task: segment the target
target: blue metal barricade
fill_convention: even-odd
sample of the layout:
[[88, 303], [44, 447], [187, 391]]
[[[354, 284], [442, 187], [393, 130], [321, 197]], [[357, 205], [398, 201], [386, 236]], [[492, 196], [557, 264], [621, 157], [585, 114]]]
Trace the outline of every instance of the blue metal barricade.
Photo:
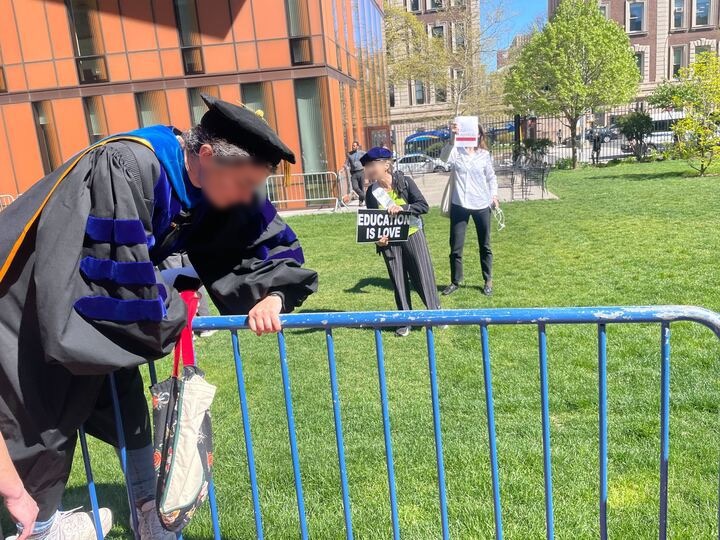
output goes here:
[[[660, 387], [659, 538], [667, 538], [669, 437], [670, 417], [670, 324], [679, 321], [695, 322], [710, 328], [720, 339], [720, 314], [701, 308], [681, 306], [657, 306], [653, 307], [605, 307], [459, 310], [411, 312], [325, 313], [285, 315], [282, 319], [284, 329], [319, 329], [325, 331], [342, 503], [346, 538], [354, 538], [348, 475], [346, 464], [333, 332], [337, 328], [365, 328], [374, 330], [390, 509], [389, 519], [395, 540], [400, 538], [400, 527], [382, 334], [381, 329], [405, 326], [425, 327], [426, 331], [429, 379], [438, 485], [441, 535], [444, 540], [450, 537], [440, 404], [436, 359], [434, 326], [479, 326], [481, 341], [493, 501], [495, 538], [503, 539], [503, 526], [488, 326], [497, 325], [531, 325], [537, 327], [540, 386], [546, 538], [555, 538], [554, 521], [547, 343], [547, 326], [591, 324], [598, 328], [598, 378], [599, 492], [598, 497], [600, 538], [607, 539], [608, 455], [607, 357], [607, 326], [611, 324], [656, 323], [660, 325], [661, 383]], [[195, 319], [196, 330], [226, 330], [230, 332], [234, 357], [253, 511], [257, 538], [263, 538], [263, 523], [241, 352], [237, 331], [246, 329], [246, 317], [207, 317]], [[301, 539], [309, 537], [292, 400], [285, 335], [280, 332], [278, 339], [282, 383]], [[97, 501], [84, 434], [80, 434], [93, 510], [97, 516]], [[214, 487], [210, 491], [211, 513], [215, 539], [221, 537]]]

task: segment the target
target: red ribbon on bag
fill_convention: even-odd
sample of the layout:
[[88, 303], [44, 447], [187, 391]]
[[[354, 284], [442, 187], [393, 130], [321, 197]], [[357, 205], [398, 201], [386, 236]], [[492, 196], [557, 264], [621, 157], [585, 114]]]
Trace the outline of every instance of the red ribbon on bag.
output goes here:
[[195, 355], [194, 351], [192, 323], [197, 312], [200, 298], [200, 294], [196, 291], [182, 291], [179, 295], [185, 303], [187, 307], [188, 316], [186, 325], [183, 329], [174, 348], [174, 354], [173, 377], [179, 377], [180, 368], [180, 360], [183, 366], [195, 366]]

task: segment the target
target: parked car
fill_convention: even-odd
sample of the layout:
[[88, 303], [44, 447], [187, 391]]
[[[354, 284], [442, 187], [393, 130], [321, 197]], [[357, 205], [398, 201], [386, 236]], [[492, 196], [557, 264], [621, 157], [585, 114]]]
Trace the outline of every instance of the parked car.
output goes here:
[[598, 127], [593, 129], [587, 130], [585, 137], [590, 142], [596, 131], [600, 133], [601, 138], [604, 143], [619, 139], [621, 136], [618, 126], [612, 125], [610, 126], [602, 127]]
[[449, 172], [451, 167], [446, 163], [438, 158], [434, 158], [427, 155], [418, 153], [416, 154], [409, 154], [399, 158], [396, 162], [396, 168], [401, 171], [408, 174], [417, 174]]

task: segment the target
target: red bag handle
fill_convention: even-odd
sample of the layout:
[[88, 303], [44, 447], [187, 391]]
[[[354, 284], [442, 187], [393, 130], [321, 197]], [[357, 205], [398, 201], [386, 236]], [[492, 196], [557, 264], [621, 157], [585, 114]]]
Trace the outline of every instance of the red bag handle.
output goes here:
[[197, 312], [200, 298], [199, 293], [195, 291], [183, 291], [179, 295], [185, 303], [188, 311], [187, 323], [180, 335], [174, 349], [174, 360], [172, 376], [177, 378], [179, 375], [181, 358], [183, 366], [195, 366], [195, 357], [193, 339], [192, 322]]

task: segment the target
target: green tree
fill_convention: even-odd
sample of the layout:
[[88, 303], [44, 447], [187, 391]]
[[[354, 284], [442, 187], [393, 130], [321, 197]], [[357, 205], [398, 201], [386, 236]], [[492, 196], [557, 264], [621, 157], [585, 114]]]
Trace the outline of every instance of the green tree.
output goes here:
[[645, 138], [653, 132], [653, 121], [651, 116], [644, 111], [636, 111], [617, 119], [617, 124], [620, 132], [632, 145], [634, 154], [639, 162], [644, 157], [647, 151], [647, 147], [645, 144]]
[[428, 84], [446, 85], [448, 78], [447, 72], [450, 59], [443, 40], [429, 36], [426, 27], [413, 13], [409, 12], [402, 6], [394, 6], [386, 1], [385, 10], [385, 38], [386, 42], [388, 79], [391, 84], [401, 84], [410, 81], [421, 81]]
[[676, 141], [670, 153], [676, 157], [687, 160], [690, 166], [698, 172], [700, 176], [704, 176], [716, 157], [720, 154], [720, 58], [714, 53], [704, 53], [699, 55], [696, 61], [690, 66], [681, 70], [678, 82], [666, 82], [659, 86], [650, 98], [651, 103], [662, 107], [684, 111], [684, 116], [672, 126]]
[[578, 121], [585, 114], [599, 108], [623, 104], [632, 99], [637, 92], [640, 76], [627, 34], [616, 22], [609, 20], [601, 13], [595, 0], [562, 0], [553, 19], [524, 47], [517, 62], [510, 70], [505, 82], [505, 100], [517, 114], [562, 114], [571, 132], [573, 168], [577, 165], [576, 137]]

